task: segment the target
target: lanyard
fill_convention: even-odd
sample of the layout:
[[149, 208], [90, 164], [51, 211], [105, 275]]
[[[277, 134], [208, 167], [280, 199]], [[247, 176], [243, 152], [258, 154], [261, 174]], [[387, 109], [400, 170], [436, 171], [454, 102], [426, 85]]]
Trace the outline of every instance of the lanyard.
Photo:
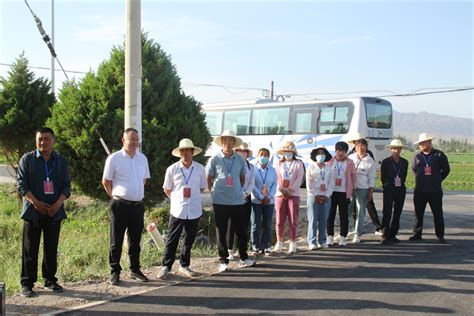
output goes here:
[[222, 159], [223, 159], [223, 162], [225, 166], [228, 173], [228, 176], [230, 176], [230, 173], [235, 160], [235, 158], [234, 160], [235, 156], [232, 156], [232, 161], [230, 167], [230, 169], [228, 166], [225, 160], [226, 160], [224, 156]]
[[428, 155], [428, 160], [426, 159], [424, 154], [422, 152], [421, 154], [425, 162], [427, 168], [429, 165], [430, 161], [432, 157], [432, 154]]
[[182, 168], [180, 168], [182, 174], [185, 181], [186, 186], [188, 186], [189, 178], [190, 180], [194, 167], [194, 165], [191, 169], [191, 170], [187, 179], [184, 173]]
[[54, 168], [55, 166], [56, 161], [55, 158], [53, 161], [53, 165], [51, 169], [49, 171], [48, 168], [47, 162], [48, 161], [44, 160], [45, 164], [45, 168], [46, 180], [49, 181], [49, 176]]
[[261, 170], [262, 169], [258, 169], [259, 173], [264, 185], [265, 185], [267, 174], [268, 176], [268, 170], [269, 169], [265, 168], [265, 177], [263, 177]]
[[291, 170], [294, 160], [292, 160], [289, 166], [290, 167], [287, 167], [287, 163], [285, 160], [284, 164], [285, 174], [287, 178], [291, 173], [290, 169]]
[[343, 167], [343, 164], [344, 162], [341, 163], [341, 165], [339, 165], [337, 159], [336, 162], [336, 167], [338, 172], [338, 176], [340, 176], [342, 167]]
[[401, 164], [400, 163], [398, 169], [395, 163], [395, 162], [392, 161], [392, 164], [394, 168], [395, 174], [396, 172], [396, 177], [400, 177]]

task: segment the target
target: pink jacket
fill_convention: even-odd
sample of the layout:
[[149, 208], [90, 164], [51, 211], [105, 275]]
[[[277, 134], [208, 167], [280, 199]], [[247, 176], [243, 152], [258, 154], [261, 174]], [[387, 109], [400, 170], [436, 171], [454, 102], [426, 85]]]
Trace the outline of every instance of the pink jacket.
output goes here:
[[[352, 196], [353, 186], [356, 180], [356, 172], [354, 162], [346, 157], [345, 161], [347, 161], [347, 166], [345, 175], [346, 177], [346, 197], [350, 200]], [[328, 165], [332, 167], [334, 165], [335, 157], [334, 157], [328, 162]]]
[[[292, 171], [291, 178], [289, 184], [288, 190], [290, 191], [291, 196], [300, 196], [300, 187], [305, 173], [304, 168], [303, 161], [295, 159], [291, 167]], [[278, 165], [277, 174], [278, 183], [277, 187], [277, 191], [275, 196], [282, 196], [281, 190], [283, 187], [283, 178], [281, 174], [281, 170], [285, 167], [283, 167], [284, 162], [280, 161]]]

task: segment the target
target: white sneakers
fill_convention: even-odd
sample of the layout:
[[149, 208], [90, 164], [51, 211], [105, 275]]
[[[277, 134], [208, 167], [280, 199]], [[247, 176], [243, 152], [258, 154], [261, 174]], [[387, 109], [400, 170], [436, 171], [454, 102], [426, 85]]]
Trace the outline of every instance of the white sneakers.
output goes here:
[[157, 277], [159, 279], [165, 279], [169, 273], [170, 271], [170, 269], [166, 266], [162, 266], [162, 267]]
[[339, 246], [347, 246], [347, 241], [346, 237], [342, 237], [342, 235], [339, 240]]
[[218, 267], [218, 271], [221, 272], [228, 271], [229, 269], [227, 264], [225, 263], [220, 263]]
[[228, 254], [229, 254], [227, 258], [229, 261], [233, 261], [235, 259], [233, 253], [232, 249], [228, 249]]
[[179, 272], [183, 274], [188, 277], [192, 277], [191, 278], [196, 276], [196, 273], [188, 267], [181, 267], [180, 265], [179, 270]]
[[289, 246], [288, 253], [296, 253], [297, 251], [297, 245], [296, 241], [290, 241]]
[[319, 248], [325, 249], [329, 248], [328, 247], [327, 243], [323, 243], [325, 244], [321, 244], [320, 243]]
[[283, 250], [283, 242], [279, 241], [277, 241], [273, 249], [273, 251], [278, 252]]
[[334, 245], [334, 237], [332, 236], [327, 236], [327, 245], [331, 246]]
[[312, 244], [311, 243], [308, 247], [311, 252], [313, 250], [316, 249], [316, 245]]
[[239, 263], [239, 267], [250, 267], [255, 265], [256, 264], [255, 260], [248, 258], [244, 260], [240, 260]]
[[356, 234], [355, 234], [353, 238], [352, 243], [360, 243], [361, 239], [360, 241], [360, 236]]

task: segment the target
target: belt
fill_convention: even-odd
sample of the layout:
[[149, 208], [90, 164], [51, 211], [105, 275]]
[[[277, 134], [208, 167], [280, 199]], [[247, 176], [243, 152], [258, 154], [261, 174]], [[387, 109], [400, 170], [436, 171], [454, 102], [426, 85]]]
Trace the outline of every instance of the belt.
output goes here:
[[134, 206], [137, 205], [141, 205], [143, 202], [143, 200], [137, 201], [130, 201], [117, 196], [113, 196], [112, 198], [116, 201], [118, 201], [125, 204]]

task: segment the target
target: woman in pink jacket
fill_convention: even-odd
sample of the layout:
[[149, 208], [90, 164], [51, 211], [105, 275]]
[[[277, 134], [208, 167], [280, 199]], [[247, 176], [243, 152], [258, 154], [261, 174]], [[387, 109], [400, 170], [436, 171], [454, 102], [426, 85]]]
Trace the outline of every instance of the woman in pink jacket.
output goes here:
[[286, 219], [288, 216], [289, 228], [289, 234], [290, 240], [288, 252], [293, 253], [297, 252], [296, 236], [297, 224], [300, 201], [300, 188], [304, 174], [304, 166], [301, 160], [296, 159], [297, 151], [293, 142], [288, 141], [276, 152], [283, 157], [278, 164], [277, 173], [278, 182], [277, 187], [277, 192], [275, 196], [276, 222], [276, 230], [277, 242], [273, 251], [281, 251], [283, 247], [284, 229]]
[[335, 144], [335, 156], [328, 163], [328, 165], [332, 166], [335, 177], [335, 185], [333, 193], [331, 197], [331, 206], [328, 217], [327, 224], [327, 245], [330, 246], [334, 245], [334, 224], [337, 208], [339, 209], [340, 229], [340, 233], [339, 246], [347, 246], [348, 222], [348, 207], [352, 193], [356, 175], [355, 166], [352, 160], [347, 158], [348, 144], [342, 141]]

